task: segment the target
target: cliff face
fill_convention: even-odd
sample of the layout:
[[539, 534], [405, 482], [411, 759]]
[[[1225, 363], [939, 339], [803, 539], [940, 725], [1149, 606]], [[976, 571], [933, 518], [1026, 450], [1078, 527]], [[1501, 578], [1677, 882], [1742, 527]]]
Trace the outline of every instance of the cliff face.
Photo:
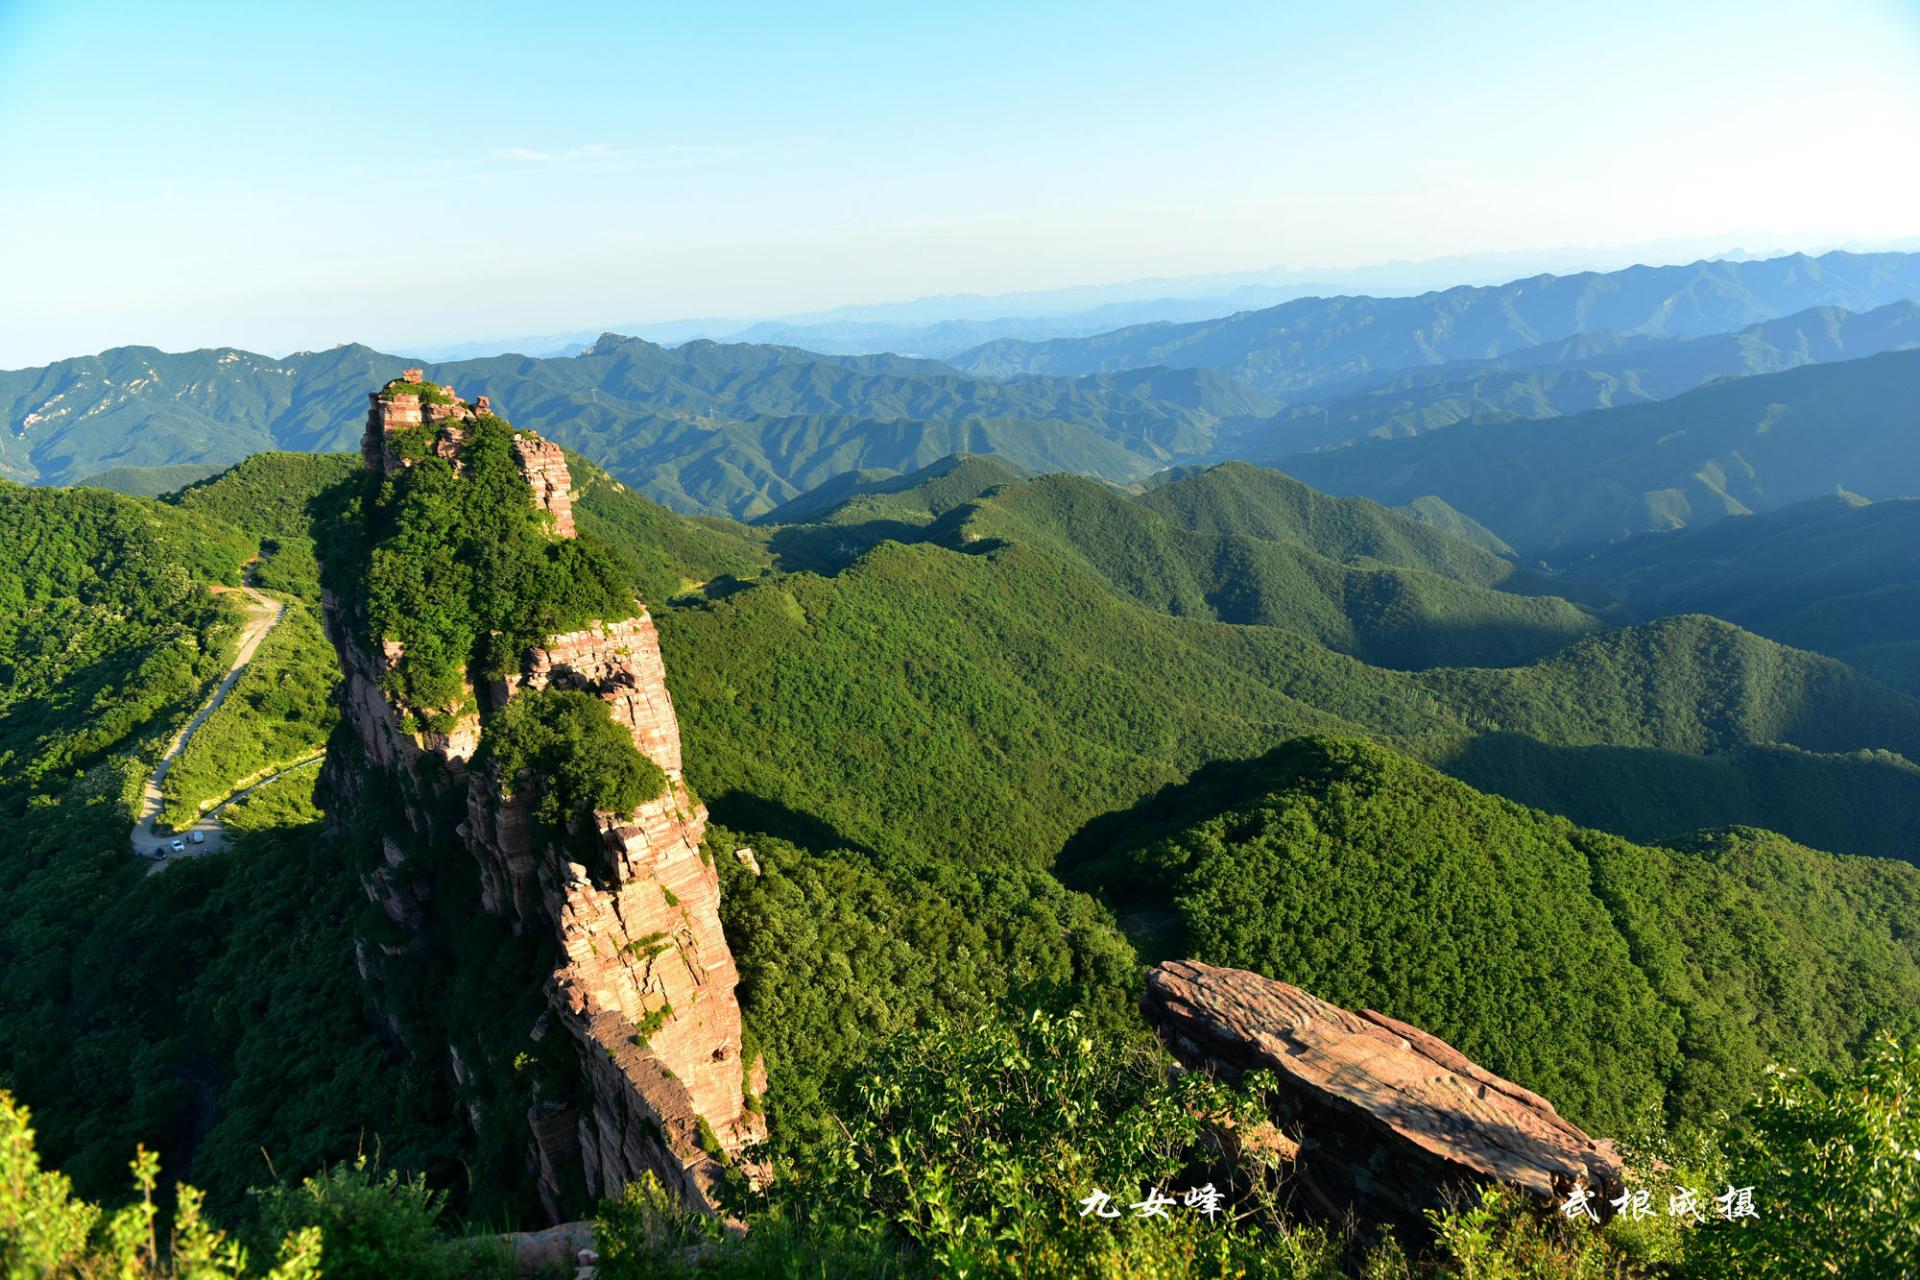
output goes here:
[[[742, 1148], [765, 1136], [754, 1098], [765, 1088], [761, 1065], [743, 1063], [735, 965], [719, 922], [719, 874], [701, 845], [707, 814], [682, 781], [679, 732], [652, 619], [645, 611], [549, 638], [526, 655], [518, 674], [473, 690], [468, 709], [423, 732], [409, 709], [395, 705], [381, 681], [402, 655], [392, 641], [369, 645], [339, 602], [329, 597], [326, 618], [345, 673], [340, 696], [363, 759], [328, 761], [328, 785], [349, 801], [378, 789], [405, 829], [381, 832], [381, 852], [362, 881], [390, 927], [360, 944], [361, 971], [384, 1009], [383, 992], [412, 978], [405, 966], [432, 962], [422, 953], [436, 907], [427, 859], [466, 856], [477, 879], [480, 908], [553, 958], [550, 972], [528, 973], [526, 983], [543, 985], [546, 1012], [520, 1031], [526, 1042], [447, 1047], [458, 1086], [473, 1091], [472, 1059], [516, 1060], [536, 1045], [551, 1062], [555, 1033], [565, 1037], [564, 1083], [536, 1082], [526, 1117], [530, 1163], [548, 1211], [558, 1216], [569, 1187], [608, 1197], [647, 1170], [696, 1207], [711, 1208], [713, 1181]], [[539, 780], [504, 779], [474, 762], [483, 718], [523, 693], [547, 687], [594, 694], [668, 780], [664, 793], [630, 813], [596, 813], [591, 868], [544, 833], [532, 814]], [[456, 459], [463, 430], [488, 404], [390, 389], [373, 396], [362, 451], [368, 469], [391, 475], [409, 464], [392, 435], [406, 428], [429, 427], [431, 454]], [[551, 515], [551, 537], [574, 537], [568, 469], [560, 448], [531, 433], [516, 432], [513, 449], [535, 506]], [[408, 1029], [390, 1009], [389, 1027], [405, 1040]]]

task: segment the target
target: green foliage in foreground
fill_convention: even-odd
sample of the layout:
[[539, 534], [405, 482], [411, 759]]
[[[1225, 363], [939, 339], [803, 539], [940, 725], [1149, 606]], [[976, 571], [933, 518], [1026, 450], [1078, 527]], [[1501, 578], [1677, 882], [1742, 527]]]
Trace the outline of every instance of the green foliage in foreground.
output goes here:
[[[1860, 1074], [1815, 1086], [1788, 1076], [1744, 1111], [1724, 1154], [1706, 1150], [1715, 1178], [1754, 1189], [1760, 1218], [1720, 1219], [1708, 1198], [1701, 1224], [1617, 1217], [1600, 1228], [1496, 1188], [1434, 1188], [1453, 1205], [1430, 1212], [1430, 1240], [1357, 1237], [1295, 1216], [1309, 1200], [1288, 1182], [1288, 1169], [1245, 1157], [1232, 1169], [1219, 1160], [1229, 1130], [1266, 1118], [1259, 1074], [1231, 1088], [1200, 1074], [1174, 1072], [1158, 1049], [1089, 1034], [1078, 1015], [992, 1016], [900, 1034], [844, 1080], [833, 1137], [803, 1166], [778, 1165], [772, 1186], [742, 1202], [750, 1228], [744, 1240], [673, 1207], [654, 1182], [644, 1181], [601, 1209], [597, 1235], [605, 1280], [663, 1277], [1005, 1277], [1183, 1280], [1253, 1276], [1425, 1280], [1783, 1280], [1819, 1274], [1866, 1280], [1911, 1274], [1920, 1257], [1913, 1216], [1920, 1049], [1885, 1050]], [[1181, 1203], [1183, 1191], [1206, 1184], [1222, 1192], [1223, 1210], [1211, 1220]], [[1142, 1219], [1130, 1210], [1155, 1186], [1176, 1197], [1166, 1219]], [[1633, 1176], [1661, 1204], [1680, 1181], [1647, 1168]], [[1082, 1204], [1096, 1189], [1109, 1193], [1119, 1218], [1082, 1216]]]
[[452, 1247], [438, 1225], [445, 1198], [428, 1188], [423, 1177], [403, 1178], [391, 1168], [381, 1178], [363, 1156], [351, 1164], [330, 1165], [295, 1186], [277, 1185], [260, 1192], [256, 1234], [265, 1239], [318, 1236], [321, 1243], [322, 1273], [327, 1280], [452, 1280], [493, 1275], [510, 1276], [514, 1272], [503, 1252], [489, 1250], [478, 1243], [462, 1251]]
[[222, 703], [196, 730], [163, 779], [163, 806], [158, 820], [179, 829], [192, 823], [201, 812], [253, 777], [282, 768], [321, 750], [338, 716], [330, 695], [338, 674], [338, 659], [309, 606], [292, 599]]
[[1039, 869], [976, 865], [957, 855], [912, 872], [882, 869], [855, 850], [807, 851], [786, 840], [756, 836], [753, 843], [761, 875], [750, 875], [730, 854], [742, 841], [725, 827], [714, 826], [707, 836], [724, 879], [722, 919], [741, 977], [739, 993], [752, 1052], [763, 1052], [769, 1069], [768, 1113], [775, 1141], [795, 1158], [829, 1134], [832, 1082], [890, 1036], [938, 1019], [978, 1018], [1005, 1000], [1071, 1001], [1085, 1004], [1092, 1033], [1106, 1039], [1136, 1038], [1142, 1033], [1132, 1004], [1138, 979], [1137, 959], [1099, 905]]
[[127, 851], [127, 787], [138, 778], [102, 765], [81, 782], [13, 814], [1, 861], [0, 952], [9, 979], [0, 993], [0, 1067], [19, 1096], [33, 1100], [48, 1153], [90, 1197], [119, 1188], [126, 1153], [141, 1141], [157, 1149], [169, 1171], [206, 1189], [216, 1210], [231, 1217], [272, 1166], [293, 1173], [352, 1157], [364, 1137], [377, 1135], [392, 1165], [428, 1172], [438, 1186], [466, 1185], [457, 1161], [466, 1118], [435, 1067], [405, 1059], [375, 1033], [354, 959], [353, 929], [367, 902], [345, 850], [315, 821], [287, 821], [311, 810], [312, 770], [293, 775], [238, 806], [228, 855], [183, 859], [153, 877]]
[[[705, 1277], [885, 1280], [938, 1276], [1192, 1280], [1251, 1276], [1376, 1280], [1793, 1280], [1813, 1274], [1867, 1280], [1911, 1274], [1920, 1261], [1920, 1231], [1911, 1211], [1920, 1194], [1912, 1153], [1920, 1138], [1920, 1046], [1887, 1043], [1856, 1076], [1814, 1081], [1783, 1073], [1736, 1118], [1715, 1173], [1754, 1190], [1759, 1217], [1676, 1228], [1670, 1221], [1586, 1226], [1491, 1187], [1432, 1212], [1430, 1240], [1363, 1239], [1297, 1219], [1287, 1168], [1247, 1156], [1223, 1165], [1234, 1132], [1263, 1120], [1269, 1079], [1256, 1073], [1232, 1088], [1202, 1074], [1173, 1071], [1159, 1050], [1091, 1035], [1080, 1015], [1035, 1013], [932, 1026], [891, 1039], [868, 1065], [847, 1073], [832, 1143], [805, 1167], [780, 1166], [766, 1191], [740, 1194], [750, 1231], [743, 1238], [675, 1206], [650, 1177], [601, 1207], [596, 1235], [605, 1280]], [[265, 1271], [202, 1213], [202, 1197], [183, 1186], [168, 1230], [154, 1201], [158, 1162], [144, 1150], [133, 1164], [138, 1201], [111, 1214], [75, 1197], [65, 1176], [43, 1169], [26, 1111], [0, 1092], [0, 1264], [12, 1275], [168, 1280], [298, 1280], [507, 1275], [506, 1258], [486, 1240], [450, 1241], [438, 1231], [439, 1199], [421, 1180], [372, 1173], [363, 1159], [260, 1193], [256, 1255], [280, 1255]], [[1154, 1187], [1174, 1198], [1166, 1218], [1145, 1219], [1130, 1211]], [[1221, 1192], [1220, 1211], [1210, 1218], [1182, 1194], [1203, 1185]], [[1097, 1189], [1120, 1215], [1107, 1220], [1080, 1212]]]
[[[1233, 1089], [1199, 1074], [1171, 1072], [1154, 1049], [1094, 1037], [1079, 1016], [1036, 1012], [1020, 1020], [997, 1018], [899, 1036], [848, 1081], [840, 1112], [844, 1126], [805, 1166], [781, 1166], [768, 1193], [749, 1202], [750, 1232], [744, 1245], [726, 1248], [713, 1238], [687, 1267], [673, 1262], [704, 1235], [697, 1223], [672, 1213], [645, 1183], [602, 1212], [599, 1237], [606, 1280], [672, 1275], [1001, 1276], [1336, 1276], [1337, 1240], [1311, 1228], [1278, 1235], [1270, 1179], [1223, 1190], [1232, 1204], [1210, 1222], [1196, 1211], [1175, 1208], [1167, 1220], [1139, 1221], [1126, 1209], [1154, 1187], [1173, 1192], [1207, 1184], [1214, 1176], [1202, 1155], [1207, 1134], [1264, 1119], [1261, 1079]], [[1116, 1219], [1081, 1216], [1081, 1201], [1098, 1190], [1108, 1192], [1121, 1212]]]
[[1075, 881], [1103, 887], [1122, 908], [1171, 913], [1180, 935], [1165, 950], [1291, 982], [1345, 1007], [1374, 1007], [1445, 1037], [1473, 1059], [1549, 1097], [1562, 1112], [1600, 1133], [1637, 1132], [1653, 1114], [1698, 1120], [1746, 1095], [1769, 1060], [1819, 1068], [1849, 1064], [1877, 1028], [1904, 1026], [1920, 1002], [1920, 942], [1904, 922], [1920, 907], [1920, 870], [1903, 863], [1817, 854], [1763, 832], [1739, 831], [1698, 838], [1682, 849], [1640, 846], [1486, 795], [1371, 743], [1308, 737], [1245, 766], [1221, 766], [1105, 825], [1125, 837], [1077, 869]]
[[143, 1148], [132, 1164], [133, 1184], [141, 1199], [111, 1214], [73, 1195], [70, 1179], [41, 1167], [28, 1111], [0, 1090], [0, 1267], [10, 1277], [64, 1277], [124, 1280], [316, 1280], [323, 1274], [320, 1232], [311, 1228], [290, 1233], [278, 1249], [278, 1258], [265, 1272], [251, 1268], [246, 1251], [202, 1217], [200, 1193], [185, 1185], [176, 1188], [177, 1208], [164, 1249], [153, 1195], [158, 1185], [158, 1160]]
[[1863, 1280], [1920, 1274], [1920, 1044], [1889, 1041], [1881, 1043], [1859, 1072], [1842, 1076], [1771, 1072], [1765, 1091], [1737, 1117], [1726, 1148], [1737, 1177], [1764, 1199], [1763, 1212], [1740, 1229], [1702, 1233], [1693, 1271], [1702, 1277], [1735, 1276], [1767, 1280], [1794, 1280], [1811, 1275]]

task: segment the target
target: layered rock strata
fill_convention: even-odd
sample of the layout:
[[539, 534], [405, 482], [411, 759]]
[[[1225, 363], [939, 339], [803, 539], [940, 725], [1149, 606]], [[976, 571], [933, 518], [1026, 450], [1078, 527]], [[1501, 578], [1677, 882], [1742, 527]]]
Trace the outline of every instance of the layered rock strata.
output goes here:
[[1488, 1181], [1504, 1183], [1544, 1203], [1559, 1204], [1578, 1187], [1586, 1190], [1601, 1215], [1624, 1184], [1625, 1168], [1611, 1142], [1597, 1141], [1558, 1115], [1549, 1101], [1477, 1065], [1445, 1042], [1418, 1028], [1370, 1010], [1354, 1013], [1258, 973], [1174, 960], [1150, 969], [1141, 1010], [1175, 1054], [1188, 1064], [1236, 1078], [1253, 1069], [1270, 1070], [1280, 1082], [1273, 1121], [1298, 1140], [1295, 1173], [1319, 1210], [1337, 1218], [1351, 1212], [1418, 1232], [1426, 1209], [1442, 1207], [1451, 1191]]
[[[335, 601], [327, 601], [328, 627], [342, 661], [341, 702], [365, 757], [364, 774], [399, 797], [409, 831], [393, 833], [362, 882], [393, 928], [377, 941], [361, 940], [361, 968], [377, 997], [386, 962], [403, 963], [433, 905], [427, 877], [407, 865], [419, 848], [459, 848], [476, 863], [482, 907], [520, 933], [553, 941], [554, 971], [527, 977], [544, 985], [548, 1013], [526, 1030], [530, 1043], [561, 1028], [569, 1039], [581, 1086], [565, 1101], [537, 1101], [527, 1114], [531, 1164], [549, 1211], [559, 1215], [563, 1186], [580, 1179], [592, 1196], [617, 1196], [626, 1183], [650, 1171], [691, 1206], [710, 1208], [712, 1186], [726, 1164], [765, 1134], [754, 1100], [766, 1085], [759, 1063], [742, 1064], [736, 968], [720, 924], [718, 871], [702, 847], [707, 812], [683, 783], [680, 737], [653, 623], [646, 611], [551, 638], [526, 655], [519, 675], [475, 691], [470, 705], [494, 711], [525, 691], [551, 687], [591, 692], [667, 777], [667, 790], [630, 813], [596, 813], [589, 866], [550, 839], [532, 817], [538, 779], [504, 779], [471, 765], [482, 734], [479, 710], [440, 721], [451, 726], [428, 733], [385, 692], [383, 678], [402, 655], [391, 641], [368, 645]], [[368, 468], [390, 475], [412, 463], [392, 434], [423, 425], [434, 429], [427, 451], [457, 461], [461, 434], [489, 405], [396, 390], [420, 382], [420, 370], [373, 396], [361, 453]], [[552, 515], [551, 536], [573, 537], [570, 479], [560, 448], [529, 432], [516, 432], [514, 450], [536, 506]], [[331, 760], [328, 772], [345, 792], [366, 785]]]

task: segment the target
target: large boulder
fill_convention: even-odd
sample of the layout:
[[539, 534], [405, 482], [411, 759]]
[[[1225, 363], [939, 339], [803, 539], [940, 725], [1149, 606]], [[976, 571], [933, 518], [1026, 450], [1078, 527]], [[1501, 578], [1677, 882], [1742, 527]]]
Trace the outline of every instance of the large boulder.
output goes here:
[[1175, 960], [1150, 969], [1141, 1009], [1173, 1052], [1187, 1065], [1233, 1078], [1262, 1068], [1278, 1078], [1274, 1123], [1300, 1144], [1293, 1171], [1311, 1209], [1423, 1230], [1423, 1212], [1476, 1185], [1496, 1181], [1556, 1207], [1579, 1187], [1588, 1191], [1596, 1214], [1607, 1215], [1624, 1182], [1624, 1166], [1612, 1143], [1594, 1139], [1561, 1117], [1547, 1100], [1477, 1065], [1436, 1036], [1371, 1010], [1353, 1013], [1290, 985], [1248, 971]]

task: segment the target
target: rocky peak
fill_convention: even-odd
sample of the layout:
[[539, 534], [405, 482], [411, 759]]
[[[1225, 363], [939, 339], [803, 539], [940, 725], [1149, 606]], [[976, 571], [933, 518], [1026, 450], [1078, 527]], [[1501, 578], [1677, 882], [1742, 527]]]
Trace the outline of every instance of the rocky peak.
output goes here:
[[[582, 1183], [592, 1196], [617, 1196], [626, 1182], [651, 1171], [693, 1207], [711, 1208], [713, 1184], [724, 1168], [766, 1133], [756, 1100], [766, 1081], [759, 1062], [743, 1062], [735, 964], [720, 925], [718, 871], [702, 845], [707, 813], [684, 783], [679, 729], [652, 620], [646, 610], [545, 639], [526, 653], [518, 673], [471, 692], [470, 704], [492, 713], [530, 691], [551, 688], [591, 693], [666, 777], [666, 790], [629, 813], [595, 813], [591, 856], [556, 842], [533, 816], [540, 780], [503, 779], [491, 768], [473, 768], [483, 717], [475, 710], [430, 733], [385, 690], [383, 678], [403, 656], [392, 641], [369, 645], [331, 599], [327, 623], [346, 674], [339, 694], [367, 764], [329, 760], [330, 785], [348, 798], [374, 787], [403, 798], [407, 830], [389, 832], [362, 883], [394, 928], [360, 945], [361, 967], [379, 1005], [399, 966], [424, 962], [415, 943], [429, 932], [433, 875], [422, 859], [470, 857], [483, 909], [518, 934], [552, 942], [553, 971], [526, 975], [545, 992], [546, 1012], [521, 1043], [447, 1047], [463, 1088], [472, 1089], [473, 1064], [487, 1057], [509, 1060], [558, 1028], [566, 1035], [576, 1083], [528, 1109], [529, 1168], [551, 1213], [561, 1213], [565, 1187]], [[372, 395], [362, 453], [367, 468], [390, 476], [432, 454], [458, 462], [463, 433], [492, 408], [484, 396], [471, 405], [413, 368]], [[513, 450], [533, 503], [553, 516], [552, 536], [574, 538], [570, 476], [563, 451], [533, 432], [515, 431]]]
[[[428, 448], [435, 455], [455, 460], [465, 424], [493, 413], [489, 397], [482, 395], [469, 405], [449, 386], [425, 382], [423, 369], [409, 368], [378, 391], [369, 393], [370, 408], [362, 445], [363, 460], [368, 469], [392, 475], [412, 462], [392, 441], [395, 433], [423, 426], [436, 427]], [[576, 530], [572, 514], [570, 475], [562, 448], [532, 432], [515, 432], [514, 445], [521, 471], [529, 483], [535, 506], [552, 515], [557, 536], [574, 537]]]

